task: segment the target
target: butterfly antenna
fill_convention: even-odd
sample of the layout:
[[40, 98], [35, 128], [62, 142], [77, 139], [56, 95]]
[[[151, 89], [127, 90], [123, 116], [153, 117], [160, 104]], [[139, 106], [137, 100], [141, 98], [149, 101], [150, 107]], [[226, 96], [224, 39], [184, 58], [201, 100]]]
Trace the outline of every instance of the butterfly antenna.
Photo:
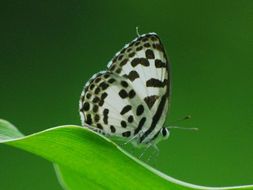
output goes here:
[[174, 126], [170, 126], [166, 128], [173, 129], [177, 129], [190, 130], [196, 131], [200, 130], [197, 128], [192, 128], [182, 127]]
[[136, 28], [136, 33], [139, 38], [140, 36], [139, 31], [139, 27], [137, 25]]
[[[200, 129], [196, 128], [190, 128], [182, 127], [174, 126], [170, 126], [166, 128], [172, 129], [176, 129], [191, 130], [197, 131]], [[191, 115], [188, 115], [180, 119], [176, 120], [170, 123], [174, 123], [186, 120], [191, 119]]]
[[180, 122], [186, 120], [191, 119], [191, 115], [188, 115], [180, 119], [170, 122], [171, 123], [175, 123]]

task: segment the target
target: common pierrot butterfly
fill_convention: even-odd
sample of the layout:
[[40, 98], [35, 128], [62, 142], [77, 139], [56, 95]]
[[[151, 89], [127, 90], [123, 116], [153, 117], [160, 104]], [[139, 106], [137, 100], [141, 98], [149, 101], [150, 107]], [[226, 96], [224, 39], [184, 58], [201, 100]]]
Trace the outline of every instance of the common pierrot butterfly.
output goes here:
[[165, 52], [164, 48], [160, 39], [156, 33], [150, 33], [139, 36], [120, 50], [109, 63], [106, 70], [95, 74], [85, 85], [80, 98], [79, 106], [82, 125], [102, 134], [106, 136], [118, 137], [134, 144], [138, 146], [142, 145], [146, 146], [155, 145], [162, 139], [167, 139], [169, 136], [169, 129], [164, 127], [170, 100], [170, 65]]

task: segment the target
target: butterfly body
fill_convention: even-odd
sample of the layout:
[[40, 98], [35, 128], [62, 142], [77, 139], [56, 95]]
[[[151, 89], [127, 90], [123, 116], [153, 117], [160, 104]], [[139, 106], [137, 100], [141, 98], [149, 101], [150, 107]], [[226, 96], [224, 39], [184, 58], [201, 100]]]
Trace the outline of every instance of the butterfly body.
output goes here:
[[126, 46], [109, 62], [107, 70], [95, 74], [86, 84], [82, 92], [79, 104], [81, 120], [83, 126], [87, 126], [91, 129], [108, 136], [117, 137], [126, 141], [129, 141], [135, 145], [140, 146], [144, 146], [158, 143], [161, 139], [168, 138], [169, 132], [167, 128], [163, 128], [167, 113], [169, 103], [170, 91], [169, 64], [162, 44], [156, 33], [149, 33], [138, 37]]

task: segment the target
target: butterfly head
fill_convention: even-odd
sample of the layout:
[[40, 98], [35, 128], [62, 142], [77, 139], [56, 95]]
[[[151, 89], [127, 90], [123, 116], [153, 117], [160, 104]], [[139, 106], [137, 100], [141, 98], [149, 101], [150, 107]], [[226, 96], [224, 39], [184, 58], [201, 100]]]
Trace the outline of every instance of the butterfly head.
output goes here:
[[169, 129], [164, 127], [163, 126], [160, 130], [160, 135], [163, 140], [169, 139], [168, 138], [170, 134]]
[[152, 144], [156, 144], [163, 140], [165, 140], [169, 138], [170, 133], [168, 128], [163, 127], [160, 129], [161, 130], [157, 132], [151, 140], [150, 143], [152, 140]]

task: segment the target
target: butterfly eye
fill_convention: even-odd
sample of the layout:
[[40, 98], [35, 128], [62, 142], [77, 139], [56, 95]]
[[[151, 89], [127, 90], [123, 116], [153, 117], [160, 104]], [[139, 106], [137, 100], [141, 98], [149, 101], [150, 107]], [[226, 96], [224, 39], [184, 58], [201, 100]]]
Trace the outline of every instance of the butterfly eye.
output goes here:
[[169, 136], [169, 132], [168, 129], [163, 127], [161, 130], [162, 135], [165, 139], [166, 138]]

